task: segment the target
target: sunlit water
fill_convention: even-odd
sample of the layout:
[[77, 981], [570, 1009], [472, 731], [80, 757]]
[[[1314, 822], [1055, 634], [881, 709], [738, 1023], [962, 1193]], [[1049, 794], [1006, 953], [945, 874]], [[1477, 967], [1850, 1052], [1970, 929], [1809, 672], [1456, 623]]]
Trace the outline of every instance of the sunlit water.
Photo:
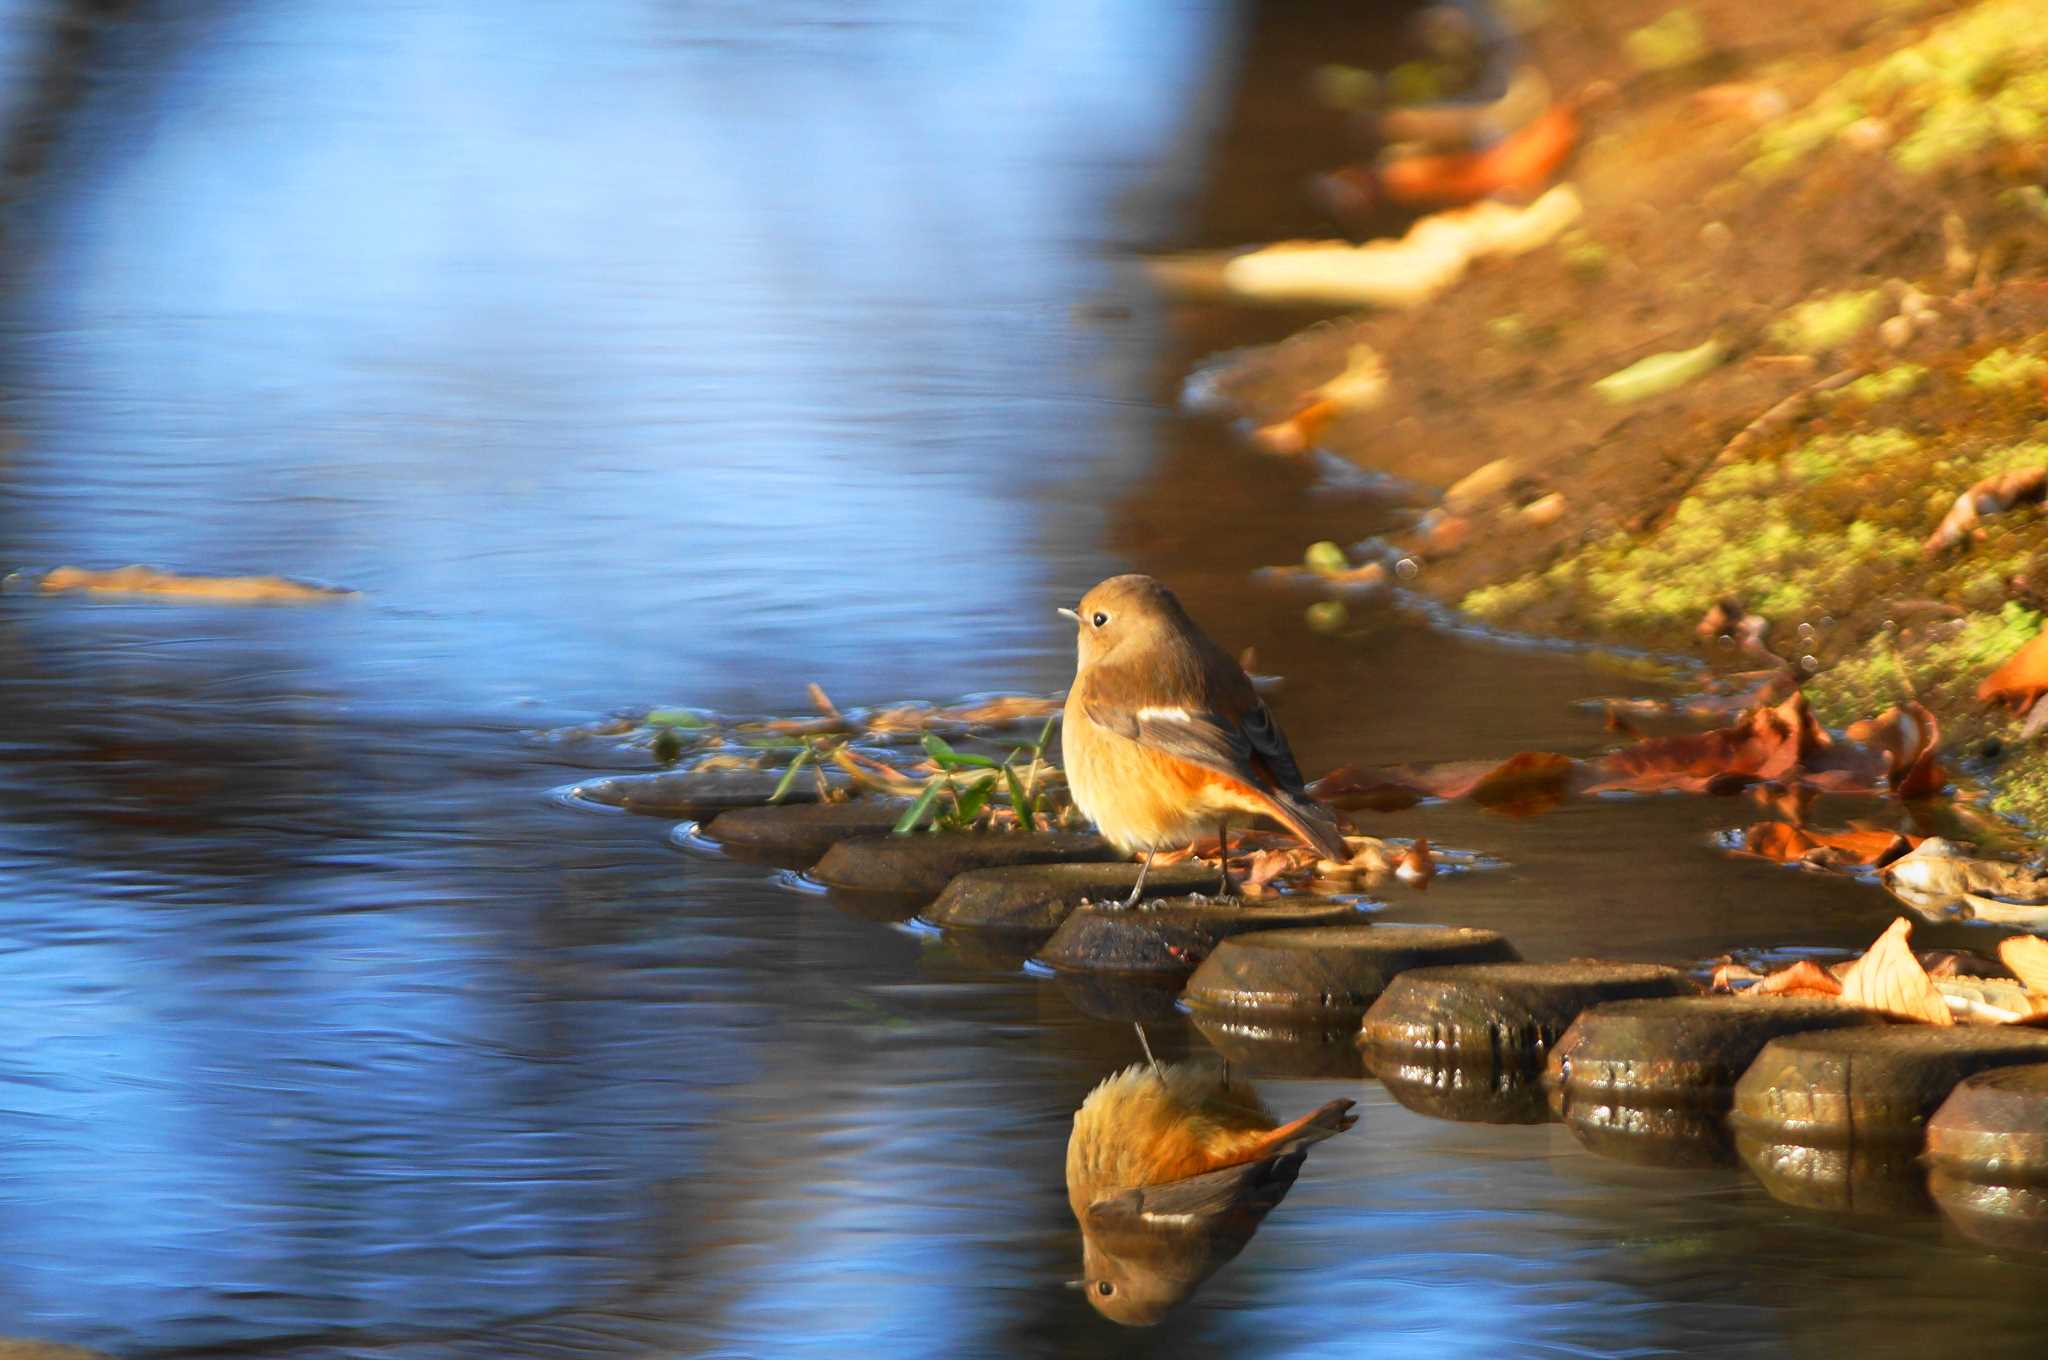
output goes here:
[[[72, 562], [295, 573], [362, 589], [339, 608], [242, 611], [0, 597], [0, 983], [11, 1038], [0, 1064], [0, 1329], [140, 1355], [479, 1356], [896, 1354], [1451, 1355], [1712, 1353], [2019, 1354], [2033, 1344], [2044, 1270], [1959, 1244], [1931, 1220], [1871, 1224], [1782, 1210], [1739, 1173], [1654, 1172], [1593, 1159], [1557, 1129], [1462, 1127], [1410, 1115], [1370, 1083], [1270, 1081], [1267, 1098], [1291, 1113], [1338, 1093], [1362, 1099], [1361, 1128], [1317, 1150], [1298, 1188], [1238, 1261], [1157, 1333], [1113, 1329], [1062, 1286], [1079, 1261], [1061, 1170], [1070, 1113], [1097, 1079], [1137, 1056], [1128, 1027], [1087, 1019], [1045, 980], [969, 961], [936, 937], [855, 920], [748, 867], [676, 851], [659, 821], [565, 811], [547, 788], [638, 757], [528, 735], [638, 701], [789, 710], [816, 679], [845, 704], [1063, 684], [1072, 640], [1050, 611], [1098, 576], [1133, 567], [1168, 576], [1229, 645], [1256, 644], [1306, 766], [1596, 748], [1609, 738], [1576, 700], [1641, 686], [1556, 651], [1505, 648], [1369, 609], [1335, 637], [1302, 628], [1298, 600], [1249, 585], [1249, 568], [1387, 524], [1388, 501], [1254, 456], [1171, 400], [1196, 355], [1273, 329], [1150, 299], [1117, 260], [1189, 211], [1241, 18], [1226, 7], [530, 5], [267, 0], [130, 23], [10, 238], [0, 567]], [[1871, 888], [1721, 858], [1707, 838], [1744, 814], [1712, 799], [1590, 802], [1522, 823], [1456, 805], [1370, 820], [1507, 861], [1389, 901], [1388, 917], [1497, 926], [1530, 955], [1699, 959], [1735, 946], [1861, 944], [1891, 915]], [[1297, 72], [1253, 69], [1251, 89], [1291, 109]], [[1153, 1036], [1165, 1052], [1201, 1051], [1200, 1037], [1169, 1024]]]

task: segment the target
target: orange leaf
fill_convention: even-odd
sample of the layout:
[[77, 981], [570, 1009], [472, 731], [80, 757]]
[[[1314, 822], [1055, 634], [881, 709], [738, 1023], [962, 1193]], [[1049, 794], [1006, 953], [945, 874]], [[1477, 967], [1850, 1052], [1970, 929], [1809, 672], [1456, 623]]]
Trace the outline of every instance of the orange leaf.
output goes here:
[[2028, 710], [2048, 689], [2048, 632], [2043, 632], [2027, 643], [1980, 683], [1976, 695], [1981, 702], [2002, 702], [2016, 712]]
[[1912, 924], [1904, 917], [1896, 919], [1870, 949], [1841, 975], [1842, 999], [1849, 1004], [1912, 1021], [1944, 1026], [1955, 1023], [1949, 1007], [1908, 946]]
[[1800, 960], [1786, 968], [1768, 975], [1744, 994], [1755, 996], [1777, 995], [1792, 996], [1842, 996], [1845, 989], [1843, 983], [1810, 960]]
[[1426, 838], [1417, 838], [1402, 855], [1395, 868], [1395, 876], [1419, 890], [1426, 890], [1429, 882], [1436, 872], [1435, 863]]
[[1853, 722], [1846, 732], [1855, 741], [1875, 743], [1887, 754], [1887, 783], [1895, 794], [1904, 800], [1938, 795], [1947, 778], [1936, 757], [1939, 740], [1939, 725], [1933, 714], [1915, 699], [1901, 706], [1895, 706], [1876, 718]]
[[1515, 815], [1524, 815], [1546, 810], [1563, 799], [1577, 765], [1573, 759], [1553, 753], [1525, 752], [1513, 756], [1478, 779], [1465, 793], [1480, 806]]
[[1516, 132], [1485, 151], [1406, 156], [1391, 160], [1379, 171], [1380, 188], [1388, 199], [1405, 205], [1469, 202], [1505, 189], [1532, 189], [1545, 183], [1571, 149], [1578, 127], [1571, 110], [1557, 104]]
[[2029, 935], [2010, 937], [2000, 943], [1998, 951], [2000, 960], [2030, 991], [2048, 993], [2048, 941]]

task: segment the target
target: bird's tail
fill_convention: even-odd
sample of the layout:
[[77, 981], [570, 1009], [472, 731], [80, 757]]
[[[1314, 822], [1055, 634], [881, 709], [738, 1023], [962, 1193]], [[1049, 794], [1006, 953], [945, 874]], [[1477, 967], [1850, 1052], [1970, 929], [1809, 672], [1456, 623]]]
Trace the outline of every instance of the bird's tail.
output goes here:
[[1297, 1119], [1273, 1129], [1240, 1154], [1242, 1161], [1255, 1161], [1301, 1150], [1351, 1128], [1358, 1120], [1351, 1112], [1356, 1102], [1348, 1099], [1336, 1099]]
[[1335, 818], [1326, 808], [1303, 795], [1283, 790], [1264, 791], [1272, 816], [1325, 858], [1340, 861], [1348, 860], [1351, 853], [1342, 836]]

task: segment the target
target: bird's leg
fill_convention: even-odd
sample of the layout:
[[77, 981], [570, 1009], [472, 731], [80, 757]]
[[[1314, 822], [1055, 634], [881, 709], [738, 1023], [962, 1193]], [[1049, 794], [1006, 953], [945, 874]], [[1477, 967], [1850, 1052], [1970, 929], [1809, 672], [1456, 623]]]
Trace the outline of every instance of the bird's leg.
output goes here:
[[1143, 889], [1156, 849], [1148, 849], [1145, 860], [1140, 873], [1130, 895], [1125, 901], [1123, 905], [1128, 908], [1136, 905], [1140, 899]]
[[1133, 1021], [1133, 1026], [1146, 1060], [1156, 1074], [1162, 1073], [1161, 1067], [1149, 1046], [1149, 1042], [1141, 1023]]
[[1221, 879], [1220, 896], [1225, 899], [1233, 897], [1235, 889], [1228, 863], [1228, 818], [1225, 814], [1219, 816], [1219, 868]]

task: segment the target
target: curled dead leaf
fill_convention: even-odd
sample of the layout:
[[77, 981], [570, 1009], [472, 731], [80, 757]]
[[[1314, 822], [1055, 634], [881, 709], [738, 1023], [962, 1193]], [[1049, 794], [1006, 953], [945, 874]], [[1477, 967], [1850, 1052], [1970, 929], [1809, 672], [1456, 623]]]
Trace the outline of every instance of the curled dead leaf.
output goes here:
[[2020, 982], [2033, 992], [2048, 993], [2048, 941], [2032, 935], [2010, 937], [2001, 942], [1998, 949], [1999, 958]]
[[1875, 719], [1861, 720], [1850, 725], [1846, 733], [1855, 740], [1876, 745], [1885, 752], [1887, 760], [1886, 780], [1892, 791], [1903, 800], [1938, 795], [1948, 779], [1938, 760], [1939, 724], [1932, 712], [1915, 699], [1904, 704], [1892, 707]]
[[1401, 856], [1394, 869], [1395, 876], [1405, 883], [1420, 890], [1426, 890], [1436, 871], [1436, 866], [1426, 838], [1417, 838]]
[[1870, 948], [1841, 974], [1843, 1002], [1902, 1019], [1941, 1026], [1955, 1024], [1950, 1008], [1908, 945], [1912, 928], [1910, 920], [1900, 916]]
[[1960, 494], [1936, 529], [1922, 545], [1923, 554], [1931, 556], [1958, 545], [1976, 533], [1984, 516], [2004, 512], [2017, 505], [2041, 502], [2048, 493], [2048, 467], [2032, 466], [2013, 470], [1982, 479]]

